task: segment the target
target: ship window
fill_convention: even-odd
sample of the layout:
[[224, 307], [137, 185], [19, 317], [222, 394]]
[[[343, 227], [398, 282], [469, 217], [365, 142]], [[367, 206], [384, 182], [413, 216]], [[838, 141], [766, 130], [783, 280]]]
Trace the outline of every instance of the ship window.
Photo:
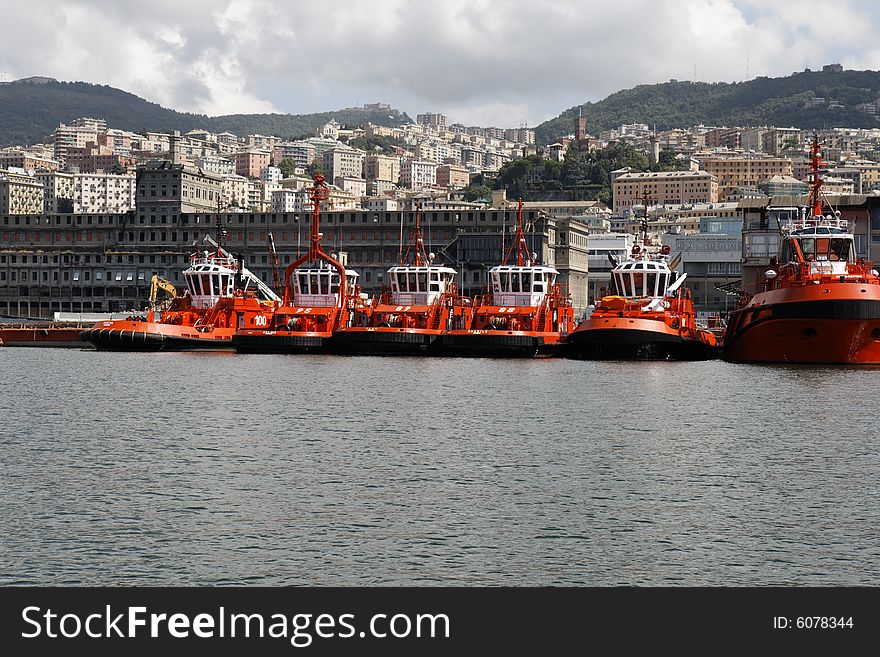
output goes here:
[[644, 275], [640, 272], [635, 272], [632, 274], [633, 296], [639, 296], [644, 294]]
[[397, 276], [398, 275], [394, 274], [390, 276], [391, 280], [391, 286], [392, 292], [397, 293], [399, 290], [398, 285]]
[[511, 275], [511, 285], [510, 292], [520, 292], [520, 274], [517, 272], [512, 272]]
[[427, 291], [427, 273], [418, 273], [418, 279], [419, 291]]
[[320, 294], [319, 289], [319, 280], [317, 274], [311, 274], [309, 278], [309, 294]]
[[815, 240], [811, 238], [807, 239], [803, 239], [800, 241], [801, 249], [803, 253], [805, 259], [809, 261], [813, 260], [815, 256]]
[[413, 292], [417, 291], [416, 273], [408, 273], [407, 281], [408, 285], [407, 290], [409, 292]]
[[521, 276], [522, 288], [522, 292], [531, 292], [532, 278], [530, 274], [524, 272]]
[[338, 273], [337, 275], [335, 271], [330, 274], [330, 294], [337, 294], [339, 291], [339, 278]]
[[850, 241], [847, 239], [832, 239], [831, 243], [829, 259], [832, 261], [847, 261], [849, 256], [849, 251]]
[[297, 277], [297, 281], [298, 293], [303, 294], [308, 294], [308, 274], [299, 274]]
[[656, 296], [657, 275], [654, 273], [647, 273], [646, 276], [646, 296]]
[[203, 295], [211, 295], [211, 289], [210, 276], [204, 273], [201, 277], [201, 283], [202, 291]]

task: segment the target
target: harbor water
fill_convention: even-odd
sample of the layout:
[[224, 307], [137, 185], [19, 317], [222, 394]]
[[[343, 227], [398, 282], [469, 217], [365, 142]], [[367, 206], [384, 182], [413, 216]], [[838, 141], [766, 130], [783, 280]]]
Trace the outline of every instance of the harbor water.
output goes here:
[[880, 437], [874, 399], [877, 370], [732, 365], [721, 361], [652, 363], [264, 356], [209, 353], [126, 354], [73, 349], [0, 348], [0, 584], [54, 585], [815, 585], [880, 585]]

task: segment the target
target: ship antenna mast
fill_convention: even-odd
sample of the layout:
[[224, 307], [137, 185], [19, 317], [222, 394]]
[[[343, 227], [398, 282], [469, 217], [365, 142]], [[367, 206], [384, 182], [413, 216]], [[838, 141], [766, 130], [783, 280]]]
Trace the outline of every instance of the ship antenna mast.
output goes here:
[[420, 226], [420, 217], [421, 203], [415, 200], [415, 223], [411, 234], [409, 243], [405, 252], [401, 259], [400, 264], [405, 265], [411, 252], [413, 253], [414, 262], [414, 266], [419, 267], [425, 264], [429, 264], [430, 260], [426, 252]]
[[[828, 197], [822, 190], [824, 180], [823, 175], [828, 172], [827, 166], [827, 162], [822, 159], [822, 153], [819, 146], [818, 136], [815, 132], [810, 147], [810, 152], [809, 161], [810, 169], [809, 174], [811, 178], [809, 201], [810, 210], [813, 217], [821, 217], [823, 212], [823, 198], [826, 205], [833, 211], [833, 207]], [[840, 213], [834, 212], [836, 218]]]
[[822, 215], [823, 208], [822, 203], [822, 192], [823, 178], [821, 174], [825, 172], [824, 165], [826, 164], [821, 158], [822, 154], [819, 148], [818, 136], [815, 132], [810, 147], [810, 154], [809, 158], [811, 183], [809, 202], [811, 212], [813, 217], [818, 217]]
[[530, 267], [534, 265], [525, 237], [523, 229], [523, 200], [519, 197], [518, 202], [517, 225], [515, 238], [503, 260], [502, 264], [506, 265], [512, 254], [515, 246], [517, 250], [517, 254], [516, 263], [518, 267], [528, 266]]

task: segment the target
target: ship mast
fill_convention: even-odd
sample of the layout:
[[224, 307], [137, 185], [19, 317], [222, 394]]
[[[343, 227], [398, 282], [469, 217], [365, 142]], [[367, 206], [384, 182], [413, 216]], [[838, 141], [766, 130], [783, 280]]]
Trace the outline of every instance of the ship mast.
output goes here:
[[822, 159], [822, 154], [819, 148], [818, 137], [815, 133], [810, 147], [810, 154], [809, 158], [811, 182], [809, 204], [811, 211], [813, 217], [821, 217], [823, 212], [823, 207], [821, 198], [823, 181], [822, 175], [828, 171], [824, 168], [827, 163]]
[[410, 241], [404, 254], [401, 258], [400, 265], [405, 266], [411, 252], [413, 253], [414, 262], [414, 266], [420, 267], [431, 262], [426, 253], [420, 227], [420, 217], [421, 203], [417, 201], [414, 203], [416, 211], [415, 216], [415, 224], [410, 236]]
[[512, 254], [515, 247], [517, 251], [516, 265], [519, 267], [527, 266], [531, 267], [535, 264], [530, 254], [523, 230], [523, 220], [522, 216], [523, 204], [523, 200], [519, 197], [518, 204], [517, 225], [515, 238], [503, 260], [502, 265], [506, 265]]
[[[303, 264], [310, 261], [325, 262], [334, 267], [340, 275], [340, 288], [343, 292], [346, 288], [346, 270], [337, 260], [326, 253], [321, 246], [323, 235], [320, 231], [320, 203], [329, 200], [329, 188], [323, 175], [315, 174], [313, 187], [309, 188], [309, 195], [312, 202], [312, 214], [310, 246], [306, 253], [288, 266], [285, 271], [285, 289], [283, 303], [288, 306], [292, 297], [291, 290], [291, 276], [294, 271]], [[339, 295], [340, 304], [344, 303], [345, 293]]]

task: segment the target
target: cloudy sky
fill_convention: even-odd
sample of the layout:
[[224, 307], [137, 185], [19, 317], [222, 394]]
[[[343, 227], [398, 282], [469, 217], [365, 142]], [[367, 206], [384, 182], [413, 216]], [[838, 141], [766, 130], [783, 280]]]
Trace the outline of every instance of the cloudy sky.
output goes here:
[[34, 75], [112, 85], [174, 109], [211, 114], [265, 112], [310, 113], [382, 101], [409, 113], [442, 112], [453, 122], [506, 127], [534, 125], [584, 101], [598, 100], [620, 89], [667, 80], [738, 81], [762, 75], [779, 76], [836, 61], [851, 69], [880, 69], [880, 4], [870, 0], [785, 0], [442, 0], [199, 0], [0, 0], [3, 30], [0, 72], [7, 81]]

